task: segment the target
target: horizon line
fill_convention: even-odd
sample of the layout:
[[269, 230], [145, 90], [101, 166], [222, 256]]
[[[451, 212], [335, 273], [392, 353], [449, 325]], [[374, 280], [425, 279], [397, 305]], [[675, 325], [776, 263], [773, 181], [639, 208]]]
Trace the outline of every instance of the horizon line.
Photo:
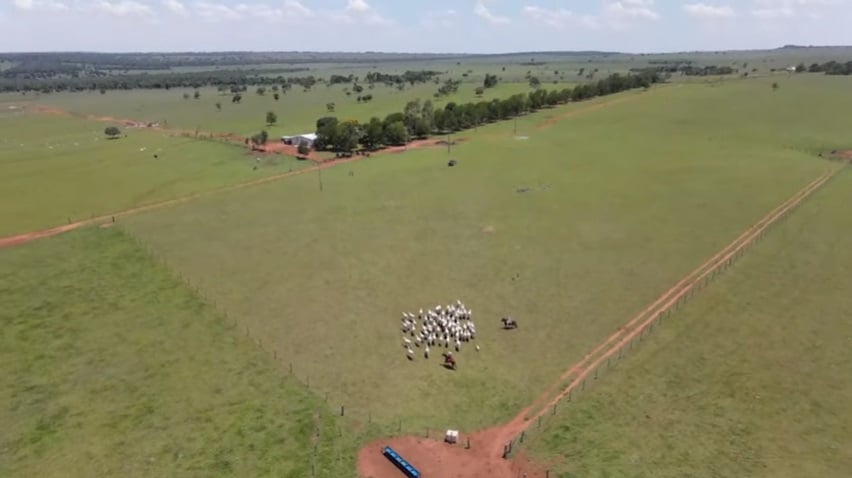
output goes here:
[[634, 56], [714, 53], [768, 52], [789, 49], [813, 49], [852, 48], [852, 45], [801, 45], [790, 44], [779, 47], [769, 48], [751, 48], [711, 50], [685, 50], [630, 52], [611, 50], [529, 50], [486, 53], [456, 52], [418, 52], [363, 50], [359, 51], [331, 50], [184, 50], [167, 51], [163, 50], [111, 51], [85, 50], [53, 50], [31, 51], [1, 51], [0, 55], [79, 54], [115, 55], [139, 55], [162, 54], [167, 55], [198, 54], [311, 54], [332, 55], [336, 54], [351, 55], [396, 55], [419, 56], [470, 57], [509, 56], [519, 55], [550, 54], [570, 54], [579, 55], [586, 54], [621, 55]]

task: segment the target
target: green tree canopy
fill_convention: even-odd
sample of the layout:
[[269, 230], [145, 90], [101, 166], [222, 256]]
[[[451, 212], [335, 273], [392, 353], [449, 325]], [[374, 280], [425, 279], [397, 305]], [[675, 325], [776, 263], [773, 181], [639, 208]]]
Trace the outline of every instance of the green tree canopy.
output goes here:
[[110, 127], [106, 127], [104, 131], [105, 135], [107, 135], [109, 139], [113, 139], [117, 137], [121, 134], [121, 132], [118, 127], [112, 126], [108, 126]]

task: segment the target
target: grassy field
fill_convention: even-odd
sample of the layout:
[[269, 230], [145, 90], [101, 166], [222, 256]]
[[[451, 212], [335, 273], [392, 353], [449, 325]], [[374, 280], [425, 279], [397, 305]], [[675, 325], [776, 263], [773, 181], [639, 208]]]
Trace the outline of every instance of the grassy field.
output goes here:
[[88, 228], [19, 248], [0, 250], [0, 293], [4, 305], [0, 313], [0, 414], [0, 476], [79, 477], [104, 476], [149, 477], [176, 476], [190, 477], [241, 476], [310, 477], [312, 460], [318, 477], [349, 476], [354, 468], [354, 443], [345, 436], [338, 438], [338, 425], [332, 413], [326, 413], [325, 404], [290, 377], [264, 353], [161, 266], [154, 263], [123, 233], [115, 229]]
[[45, 228], [91, 217], [190, 194], [271, 174], [284, 172], [302, 167], [302, 162], [282, 156], [265, 157], [257, 170], [252, 169], [257, 162], [240, 147], [167, 135], [161, 132], [139, 129], [124, 130], [128, 137], [108, 141], [104, 135], [104, 123], [6, 109], [0, 112], [0, 218], [0, 236]]
[[527, 444], [534, 455], [546, 461], [555, 460], [559, 477], [700, 477], [723, 476], [754, 477], [846, 477], [852, 465], [852, 414], [848, 405], [852, 402], [852, 323], [849, 319], [852, 309], [849, 236], [848, 205], [852, 199], [852, 177], [848, 169], [742, 259], [737, 265], [663, 325], [633, 356], [617, 365], [599, 384], [562, 407]]
[[[149, 90], [134, 90], [126, 92], [109, 91], [102, 95], [96, 92], [51, 94], [38, 96], [36, 102], [70, 111], [75, 114], [158, 122], [171, 128], [234, 133], [246, 136], [267, 128], [272, 138], [315, 131], [316, 119], [330, 115], [367, 122], [373, 115], [382, 118], [391, 113], [402, 111], [408, 101], [419, 98], [423, 101], [431, 98], [436, 106], [443, 105], [450, 101], [465, 102], [476, 100], [474, 84], [462, 84], [456, 94], [436, 99], [432, 97], [438, 85], [430, 83], [407, 88], [403, 91], [378, 85], [372, 91], [366, 88], [362, 94], [374, 94], [374, 100], [368, 103], [357, 103], [355, 94], [347, 97], [343, 89], [352, 85], [315, 86], [309, 93], [295, 87], [275, 101], [268, 86], [264, 96], [257, 95], [254, 87], [242, 94], [241, 104], [231, 103], [231, 93], [219, 94], [214, 87], [200, 89], [200, 99], [183, 99], [183, 93], [193, 94], [193, 89]], [[532, 91], [527, 83], [504, 83], [487, 91], [480, 99], [504, 98], [516, 93]], [[274, 111], [278, 117], [277, 124], [270, 126], [264, 124], [267, 111]], [[326, 104], [335, 102], [335, 113], [327, 113]], [[217, 111], [215, 103], [221, 103], [222, 111]], [[5, 101], [11, 101], [11, 95], [3, 95]], [[567, 83], [558, 87], [563, 88], [572, 85]]]
[[[848, 79], [806, 75], [783, 81], [777, 92], [763, 79], [709, 85], [676, 85], [597, 101], [614, 105], [576, 104], [519, 119], [516, 139], [511, 121], [479, 129], [451, 153], [460, 166], [447, 168], [445, 150], [422, 150], [404, 155], [375, 158], [322, 172], [323, 191], [313, 175], [215, 197], [130, 219], [121, 225], [147, 243], [242, 322], [302, 378], [358, 414], [387, 422], [403, 421], [403, 432], [450, 426], [470, 430], [504, 420], [530, 401], [572, 362], [699, 263], [826, 168], [815, 152], [847, 143], [850, 121], [834, 114], [852, 107]], [[450, 375], [433, 361], [406, 362], [398, 328], [399, 313], [458, 299], [465, 301], [478, 317], [482, 352], [462, 351], [459, 372]], [[506, 313], [524, 322], [517, 333], [500, 333], [497, 319]], [[550, 129], [537, 127], [550, 116], [564, 119]]]

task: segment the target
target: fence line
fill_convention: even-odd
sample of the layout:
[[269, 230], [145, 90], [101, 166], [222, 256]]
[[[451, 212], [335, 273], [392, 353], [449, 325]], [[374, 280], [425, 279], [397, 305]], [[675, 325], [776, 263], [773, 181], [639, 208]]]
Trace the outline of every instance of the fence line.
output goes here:
[[[534, 423], [539, 430], [544, 414], [555, 415], [559, 404], [565, 399], [570, 403], [572, 399], [572, 393], [585, 391], [587, 380], [597, 381], [600, 373], [610, 369], [614, 358], [616, 363], [628, 355], [628, 351], [641, 341], [644, 335], [652, 333], [655, 325], [659, 325], [699, 291], [709, 285], [712, 280], [735, 264], [738, 259], [742, 258], [746, 250], [765, 238], [768, 231], [775, 228], [817, 191], [823, 187], [840, 172], [845, 169], [845, 165], [831, 170], [810, 183], [802, 190], [773, 210], [767, 218], [758, 222], [756, 231], [754, 227], [739, 237], [744, 239], [731, 251], [713, 257], [718, 259], [710, 267], [679, 290], [676, 295], [666, 301], [665, 296], [661, 297], [663, 304], [653, 309], [650, 316], [624, 337], [583, 369], [577, 372], [573, 380], [542, 409], [531, 418], [521, 432], [507, 443], [504, 448], [504, 457], [513, 456], [514, 447], [526, 440], [528, 430]], [[722, 252], [731, 248], [727, 246]]]
[[[672, 298], [662, 297], [657, 301], [649, 316], [611, 348], [578, 373], [570, 383], [539, 412], [528, 421], [526, 427], [506, 445], [504, 457], [512, 456], [515, 446], [528, 439], [528, 430], [534, 422], [540, 430], [544, 414], [554, 416], [563, 399], [570, 403], [577, 393], [585, 392], [587, 380], [597, 381], [601, 374], [627, 356], [646, 334], [653, 333], [655, 327], [667, 319], [697, 293], [742, 258], [746, 249], [751, 247], [761, 240], [792, 212], [845, 168], [845, 164], [820, 177], [773, 211], [767, 221], [759, 221], [757, 230], [740, 236], [744, 241], [726, 253], [728, 247], [713, 257], [718, 259], [712, 265], [682, 287]], [[372, 410], [354, 412], [342, 400], [338, 408], [330, 402], [330, 394], [311, 387], [309, 375], [299, 376], [298, 369], [294, 370], [292, 360], [287, 363], [287, 374], [320, 398], [324, 395], [327, 408], [338, 418], [337, 436], [342, 438], [344, 427], [338, 420], [359, 421], [373, 429], [377, 427], [388, 436], [398, 436], [412, 434], [423, 434], [430, 439], [435, 432], [442, 438], [441, 427], [432, 427], [409, 429], [402, 418], [383, 423], [373, 422]], [[140, 250], [144, 252], [153, 263], [160, 265], [218, 313], [223, 322], [235, 329], [240, 325], [237, 319], [231, 317], [224, 305], [207, 296], [202, 289], [189, 278], [171, 267], [165, 258], [157, 255], [152, 247], [145, 243], [137, 236], [126, 231]], [[275, 362], [283, 367], [284, 358], [272, 344], [264, 344], [263, 339], [252, 334], [250, 327], [245, 325], [246, 338], [270, 355]], [[311, 476], [315, 478], [317, 466], [316, 460], [318, 447], [323, 441], [320, 431], [321, 420], [314, 433], [315, 444], [311, 459]], [[340, 449], [336, 448], [337, 461], [341, 460]], [[465, 447], [472, 447], [468, 438]]]

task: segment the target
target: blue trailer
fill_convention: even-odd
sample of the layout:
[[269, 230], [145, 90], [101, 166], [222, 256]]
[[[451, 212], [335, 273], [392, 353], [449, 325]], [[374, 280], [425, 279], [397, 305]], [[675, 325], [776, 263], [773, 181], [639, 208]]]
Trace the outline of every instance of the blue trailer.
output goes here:
[[382, 452], [385, 457], [386, 457], [409, 478], [420, 478], [422, 477], [421, 473], [403, 458], [394, 450], [390, 446], [385, 446]]

